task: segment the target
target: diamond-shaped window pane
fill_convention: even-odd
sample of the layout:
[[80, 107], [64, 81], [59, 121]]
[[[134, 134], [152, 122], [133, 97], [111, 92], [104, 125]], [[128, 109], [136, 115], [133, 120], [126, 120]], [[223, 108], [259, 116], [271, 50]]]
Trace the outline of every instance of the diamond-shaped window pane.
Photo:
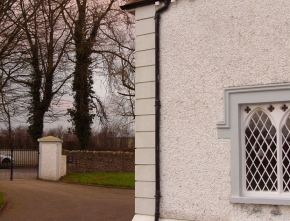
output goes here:
[[277, 140], [276, 129], [273, 125], [268, 115], [261, 110], [255, 112], [250, 120], [248, 125], [245, 130], [245, 134], [246, 170], [246, 189], [249, 191], [277, 191]]
[[285, 124], [282, 128], [282, 166], [283, 184], [283, 191], [288, 192], [290, 191], [290, 178], [289, 180], [290, 174], [290, 132], [290, 115], [289, 115], [286, 120]]

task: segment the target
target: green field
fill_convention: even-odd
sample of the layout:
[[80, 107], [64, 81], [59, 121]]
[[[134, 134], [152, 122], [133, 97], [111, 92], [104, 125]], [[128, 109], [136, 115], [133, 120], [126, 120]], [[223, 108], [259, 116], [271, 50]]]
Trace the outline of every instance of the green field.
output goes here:
[[120, 187], [133, 188], [135, 187], [135, 183], [134, 172], [89, 172], [87, 173], [69, 173], [65, 176], [63, 176], [60, 180], [64, 182], [75, 183], [90, 185], [108, 186], [115, 187]]

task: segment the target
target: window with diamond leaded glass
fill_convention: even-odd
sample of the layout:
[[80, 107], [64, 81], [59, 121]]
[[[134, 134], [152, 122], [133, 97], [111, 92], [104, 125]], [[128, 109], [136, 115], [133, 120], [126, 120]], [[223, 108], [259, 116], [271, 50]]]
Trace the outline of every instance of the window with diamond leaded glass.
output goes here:
[[246, 191], [277, 191], [277, 148], [276, 129], [272, 123], [268, 116], [265, 112], [261, 110], [257, 110], [253, 115], [250, 120], [248, 125], [245, 131], [245, 140], [246, 166]]
[[260, 105], [246, 105], [242, 107], [244, 118], [244, 143], [243, 147], [244, 161], [243, 169], [244, 173], [244, 185], [243, 189], [245, 195], [260, 194], [287, 194], [290, 190], [290, 115], [287, 111], [286, 104], [264, 104]]
[[250, 86], [224, 88], [224, 117], [222, 122], [217, 123], [218, 139], [230, 139], [230, 154], [231, 162], [230, 166], [231, 172], [231, 189], [230, 202], [235, 203], [258, 204], [283, 205], [290, 205], [290, 83], [285, 83], [281, 84], [258, 85]]
[[290, 190], [290, 115], [288, 115], [288, 116], [285, 123], [282, 128], [282, 169], [283, 187], [283, 191], [285, 192], [289, 192]]

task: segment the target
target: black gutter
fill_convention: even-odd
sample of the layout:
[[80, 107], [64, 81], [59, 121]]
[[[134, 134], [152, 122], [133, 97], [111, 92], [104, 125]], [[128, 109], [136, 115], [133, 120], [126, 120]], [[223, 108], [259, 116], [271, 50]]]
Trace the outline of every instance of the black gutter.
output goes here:
[[[136, 8], [145, 6], [154, 4], [157, 1], [155, 0], [133, 0], [131, 1], [130, 1], [124, 5], [123, 5], [119, 7], [123, 10], [129, 10], [134, 9]], [[160, 0], [162, 1], [164, 0]]]
[[161, 13], [168, 9], [170, 2], [170, 0], [165, 0], [165, 4], [155, 12], [155, 183], [156, 187], [155, 192], [155, 221], [159, 221], [160, 211], [160, 199], [161, 195], [160, 186], [160, 105], [161, 107], [160, 100], [160, 23]]

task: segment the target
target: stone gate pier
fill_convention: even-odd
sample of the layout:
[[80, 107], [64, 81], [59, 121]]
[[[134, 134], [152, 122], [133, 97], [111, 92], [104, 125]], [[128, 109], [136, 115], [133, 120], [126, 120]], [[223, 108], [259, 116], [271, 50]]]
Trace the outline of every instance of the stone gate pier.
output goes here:
[[60, 177], [65, 175], [66, 173], [66, 155], [62, 155], [62, 140], [58, 138], [51, 136], [50, 136], [38, 139], [39, 145], [39, 179], [46, 180], [57, 181], [61, 178]]

